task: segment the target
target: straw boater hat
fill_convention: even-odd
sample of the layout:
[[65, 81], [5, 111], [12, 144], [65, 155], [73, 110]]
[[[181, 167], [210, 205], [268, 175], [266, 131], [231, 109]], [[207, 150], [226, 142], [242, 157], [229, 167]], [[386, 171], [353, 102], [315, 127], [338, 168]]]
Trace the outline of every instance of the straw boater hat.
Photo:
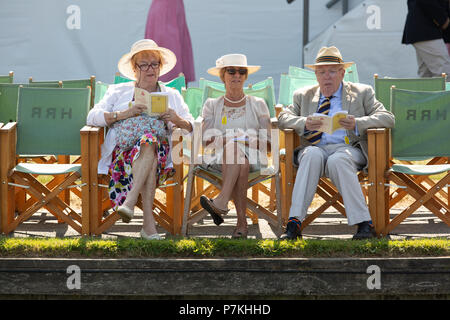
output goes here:
[[345, 69], [351, 66], [355, 62], [344, 62], [342, 58], [342, 56], [339, 50], [334, 46], [330, 47], [322, 47], [319, 51], [318, 53], [315, 61], [316, 63], [311, 65], [307, 64], [305, 64], [305, 66], [314, 70], [316, 66], [325, 65], [342, 65]]
[[150, 39], [143, 39], [134, 43], [131, 48], [130, 52], [122, 56], [118, 63], [118, 69], [122, 75], [132, 80], [136, 80], [134, 70], [131, 64], [131, 58], [139, 52], [147, 50], [159, 51], [162, 57], [160, 73], [159, 76], [161, 76], [167, 73], [174, 68], [177, 60], [175, 54], [170, 50], [166, 48], [160, 47], [156, 44], [156, 42]]
[[260, 66], [251, 65], [247, 65], [247, 57], [243, 54], [228, 54], [223, 56], [216, 60], [216, 67], [209, 68], [207, 72], [212, 75], [216, 76], [220, 76], [220, 70], [225, 67], [244, 67], [248, 69], [248, 74], [252, 74], [260, 69]]

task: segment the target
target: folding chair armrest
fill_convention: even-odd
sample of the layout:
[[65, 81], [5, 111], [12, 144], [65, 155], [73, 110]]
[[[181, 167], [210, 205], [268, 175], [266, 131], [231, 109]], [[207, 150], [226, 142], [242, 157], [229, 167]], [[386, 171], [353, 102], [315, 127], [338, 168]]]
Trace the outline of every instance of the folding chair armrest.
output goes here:
[[278, 118], [274, 117], [273, 116], [270, 120], [271, 124], [271, 128], [273, 129], [277, 129], [278, 127]]
[[200, 115], [195, 120], [190, 142], [190, 149], [191, 153], [189, 163], [191, 165], [198, 163], [199, 163], [198, 158], [200, 151], [201, 153], [202, 147], [202, 127], [203, 119]]
[[274, 108], [275, 109], [275, 113], [276, 117], [278, 117], [283, 108], [283, 105], [281, 104], [276, 104]]
[[294, 151], [295, 145], [294, 147], [295, 137], [295, 131], [292, 129], [284, 129], [283, 131], [282, 129], [283, 135], [283, 141], [280, 143], [284, 146], [285, 150], [285, 159], [286, 167], [289, 168], [293, 168], [293, 157]]
[[2, 175], [9, 175], [9, 171], [13, 169], [16, 164], [16, 141], [17, 131], [16, 133], [17, 126], [17, 122], [8, 122], [4, 126], [0, 128], [0, 147], [1, 145], [0, 159], [2, 171]]
[[379, 165], [379, 161], [382, 161], [387, 164], [387, 163], [391, 157], [391, 129], [387, 128], [374, 128], [367, 130], [368, 141], [369, 161], [369, 166], [371, 163], [371, 154], [376, 155], [376, 160]]
[[171, 149], [172, 157], [172, 161], [174, 165], [175, 170], [182, 170], [182, 166], [184, 161], [183, 152], [183, 129], [177, 128], [175, 128], [172, 133], [171, 140], [172, 138], [172, 151]]

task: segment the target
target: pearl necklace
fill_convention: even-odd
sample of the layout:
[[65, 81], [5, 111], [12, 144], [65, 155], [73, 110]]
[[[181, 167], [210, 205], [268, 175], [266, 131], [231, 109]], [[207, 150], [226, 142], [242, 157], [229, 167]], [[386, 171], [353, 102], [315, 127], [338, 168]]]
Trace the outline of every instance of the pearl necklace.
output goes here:
[[241, 102], [245, 100], [246, 99], [246, 95], [244, 95], [244, 97], [239, 100], [236, 101], [228, 99], [224, 94], [224, 99], [229, 102], [232, 103], [236, 104]]

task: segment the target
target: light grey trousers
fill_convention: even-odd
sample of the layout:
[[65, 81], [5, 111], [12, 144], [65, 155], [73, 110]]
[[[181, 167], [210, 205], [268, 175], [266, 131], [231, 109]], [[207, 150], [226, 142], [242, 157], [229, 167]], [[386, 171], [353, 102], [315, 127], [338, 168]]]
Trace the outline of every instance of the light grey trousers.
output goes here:
[[366, 161], [360, 149], [344, 144], [330, 144], [322, 146], [309, 146], [300, 151], [298, 155], [298, 159], [299, 167], [297, 173], [293, 190], [291, 207], [289, 217], [298, 216], [301, 222], [306, 218], [307, 210], [311, 203], [315, 194], [320, 177], [323, 176], [329, 177], [342, 196], [349, 226], [365, 221], [371, 220], [370, 214], [357, 176], [358, 169], [364, 166]]
[[421, 77], [439, 77], [442, 73], [446, 73], [448, 77], [450, 74], [450, 57], [443, 39], [438, 39], [434, 40], [424, 41], [414, 43], [413, 45], [416, 51], [416, 55], [418, 66], [418, 75]]

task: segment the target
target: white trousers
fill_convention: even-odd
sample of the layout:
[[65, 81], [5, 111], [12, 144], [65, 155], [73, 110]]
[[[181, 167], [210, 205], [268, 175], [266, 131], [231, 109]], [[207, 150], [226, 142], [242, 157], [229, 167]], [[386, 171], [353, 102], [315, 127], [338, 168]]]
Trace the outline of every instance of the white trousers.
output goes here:
[[299, 152], [298, 159], [299, 166], [293, 190], [290, 212], [289, 217], [298, 216], [301, 222], [306, 218], [307, 210], [311, 203], [315, 194], [320, 177], [325, 176], [329, 178], [337, 188], [342, 196], [349, 226], [365, 221], [371, 220], [370, 214], [357, 176], [358, 169], [364, 166], [366, 161], [360, 149], [344, 144], [330, 144], [322, 146], [310, 146], [305, 148]]
[[413, 45], [416, 51], [416, 55], [418, 66], [418, 75], [421, 77], [439, 77], [442, 73], [446, 73], [448, 77], [450, 74], [450, 57], [446, 46], [443, 39], [437, 39], [435, 40], [423, 41], [414, 43]]

